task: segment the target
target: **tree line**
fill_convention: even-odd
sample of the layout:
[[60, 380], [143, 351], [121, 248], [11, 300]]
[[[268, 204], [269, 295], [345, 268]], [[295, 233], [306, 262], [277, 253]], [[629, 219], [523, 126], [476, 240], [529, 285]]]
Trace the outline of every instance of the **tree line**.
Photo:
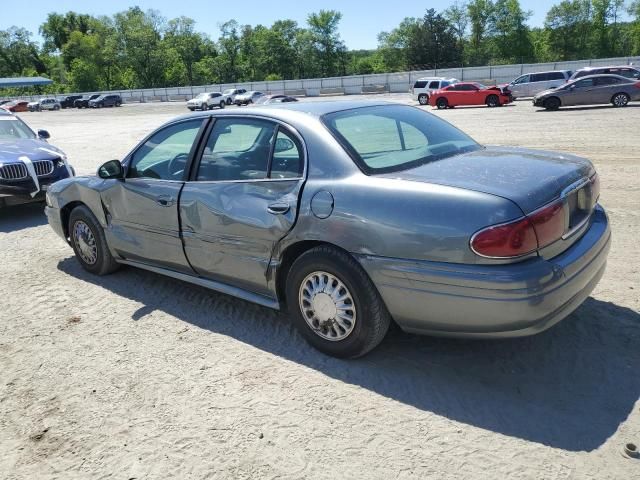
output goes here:
[[26, 29], [15, 27], [0, 31], [0, 77], [42, 75], [55, 81], [44, 89], [50, 92], [107, 90], [181, 86], [250, 81], [309, 78], [477, 65], [544, 62], [632, 55], [640, 55], [640, 0], [563, 0], [548, 11], [543, 27], [529, 27], [531, 12], [523, 10], [518, 0], [457, 0], [441, 12], [429, 8], [421, 17], [407, 17], [392, 31], [379, 33], [377, 49], [371, 50], [348, 50], [339, 33], [341, 13], [333, 10], [322, 10], [308, 15], [305, 26], [288, 19], [275, 21], [271, 26], [241, 24], [233, 19], [221, 24], [217, 42], [197, 30], [195, 20], [184, 16], [168, 20], [157, 11], [133, 7], [112, 16], [94, 16], [72, 12], [49, 14], [39, 31], [43, 41], [41, 46]]

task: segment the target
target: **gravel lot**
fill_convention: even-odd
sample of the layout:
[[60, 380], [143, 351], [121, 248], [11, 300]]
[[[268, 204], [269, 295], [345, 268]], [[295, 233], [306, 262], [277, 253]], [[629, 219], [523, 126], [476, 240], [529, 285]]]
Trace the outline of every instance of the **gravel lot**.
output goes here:
[[[608, 270], [591, 298], [564, 322], [536, 337], [499, 341], [464, 341], [411, 336], [393, 330], [379, 348], [361, 360], [341, 361], [321, 355], [306, 345], [283, 314], [130, 267], [102, 279], [86, 274], [72, 257], [72, 250], [47, 227], [41, 204], [0, 211], [0, 479], [119, 479], [416, 478], [531, 479], [640, 478], [640, 461], [624, 457], [623, 447], [628, 441], [640, 445], [640, 166], [639, 149], [640, 103], [621, 110], [608, 107], [577, 108], [551, 112], [537, 111], [526, 101], [499, 109], [465, 108], [436, 112], [482, 142], [566, 151], [591, 158], [600, 172], [603, 204], [610, 214], [614, 236]], [[145, 134], [171, 117], [187, 112], [182, 104], [145, 104], [114, 109], [29, 113], [20, 115], [35, 128], [49, 128], [54, 144], [65, 150], [79, 173], [93, 173], [101, 162], [122, 156]], [[408, 94], [378, 97], [408, 103]]]

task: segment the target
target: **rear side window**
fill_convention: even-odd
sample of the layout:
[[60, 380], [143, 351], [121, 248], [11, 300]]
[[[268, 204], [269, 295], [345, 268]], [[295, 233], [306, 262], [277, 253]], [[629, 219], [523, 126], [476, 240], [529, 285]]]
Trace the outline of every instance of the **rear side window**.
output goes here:
[[332, 113], [324, 116], [322, 120], [363, 171], [369, 174], [392, 172], [410, 168], [445, 157], [480, 148], [478, 144], [465, 134], [446, 122], [419, 109], [398, 105], [359, 108]]
[[538, 82], [545, 81], [549, 80], [549, 77], [547, 73], [537, 73], [531, 75], [531, 82]]
[[637, 79], [640, 78], [640, 71], [630, 68], [623, 68], [618, 72], [611, 72], [629, 78], [633, 78]]
[[432, 81], [431, 83], [430, 81], [429, 88], [432, 89], [438, 89], [439, 87], [439, 81]]
[[548, 74], [549, 80], [564, 80], [565, 78], [565, 76], [563, 72], [551, 72], [549, 73]]
[[271, 122], [258, 119], [245, 119], [231, 118], [216, 120], [208, 139], [199, 165], [196, 179], [200, 181], [247, 180], [267, 178], [268, 163], [276, 125]]
[[425, 81], [416, 81], [414, 85], [414, 88], [425, 88], [427, 84], [427, 82]]

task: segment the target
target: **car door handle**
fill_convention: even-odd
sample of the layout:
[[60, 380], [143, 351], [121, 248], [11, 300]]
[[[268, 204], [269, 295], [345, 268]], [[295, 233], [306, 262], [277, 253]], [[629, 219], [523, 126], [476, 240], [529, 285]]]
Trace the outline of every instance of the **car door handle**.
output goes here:
[[165, 207], [169, 207], [173, 205], [175, 201], [176, 200], [172, 197], [168, 195], [161, 195], [156, 198], [156, 203], [161, 206]]
[[267, 211], [272, 214], [283, 214], [287, 213], [290, 209], [290, 205], [287, 203], [282, 202], [284, 203], [276, 203], [272, 204], [267, 207]]

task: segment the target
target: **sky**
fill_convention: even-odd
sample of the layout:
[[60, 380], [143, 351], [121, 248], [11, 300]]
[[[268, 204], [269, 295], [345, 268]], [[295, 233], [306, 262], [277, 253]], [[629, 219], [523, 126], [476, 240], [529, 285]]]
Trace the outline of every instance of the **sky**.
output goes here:
[[[65, 13], [70, 10], [93, 15], [110, 15], [136, 5], [145, 10], [152, 8], [160, 11], [164, 17], [173, 18], [184, 15], [197, 20], [197, 30], [209, 34], [214, 40], [218, 38], [219, 25], [230, 19], [234, 19], [243, 24], [270, 26], [277, 19], [292, 19], [304, 26], [308, 14], [323, 9], [339, 10], [343, 15], [340, 25], [340, 34], [349, 49], [372, 49], [377, 47], [377, 36], [379, 32], [392, 30], [406, 17], [421, 17], [428, 8], [434, 8], [438, 11], [446, 9], [454, 0], [437, 1], [349, 0], [323, 0], [319, 2], [305, 2], [298, 0], [279, 0], [263, 1], [251, 0], [233, 1], [179, 0], [105, 0], [101, 1], [65, 0], [24, 0], [20, 2], [21, 8], [12, 8], [11, 13], [7, 12], [6, 6], [9, 0], [0, 0], [0, 29], [4, 30], [14, 25], [31, 31], [39, 42], [38, 30], [49, 12]], [[520, 0], [522, 8], [534, 12], [528, 24], [542, 27], [546, 13], [552, 5], [561, 0]]]

